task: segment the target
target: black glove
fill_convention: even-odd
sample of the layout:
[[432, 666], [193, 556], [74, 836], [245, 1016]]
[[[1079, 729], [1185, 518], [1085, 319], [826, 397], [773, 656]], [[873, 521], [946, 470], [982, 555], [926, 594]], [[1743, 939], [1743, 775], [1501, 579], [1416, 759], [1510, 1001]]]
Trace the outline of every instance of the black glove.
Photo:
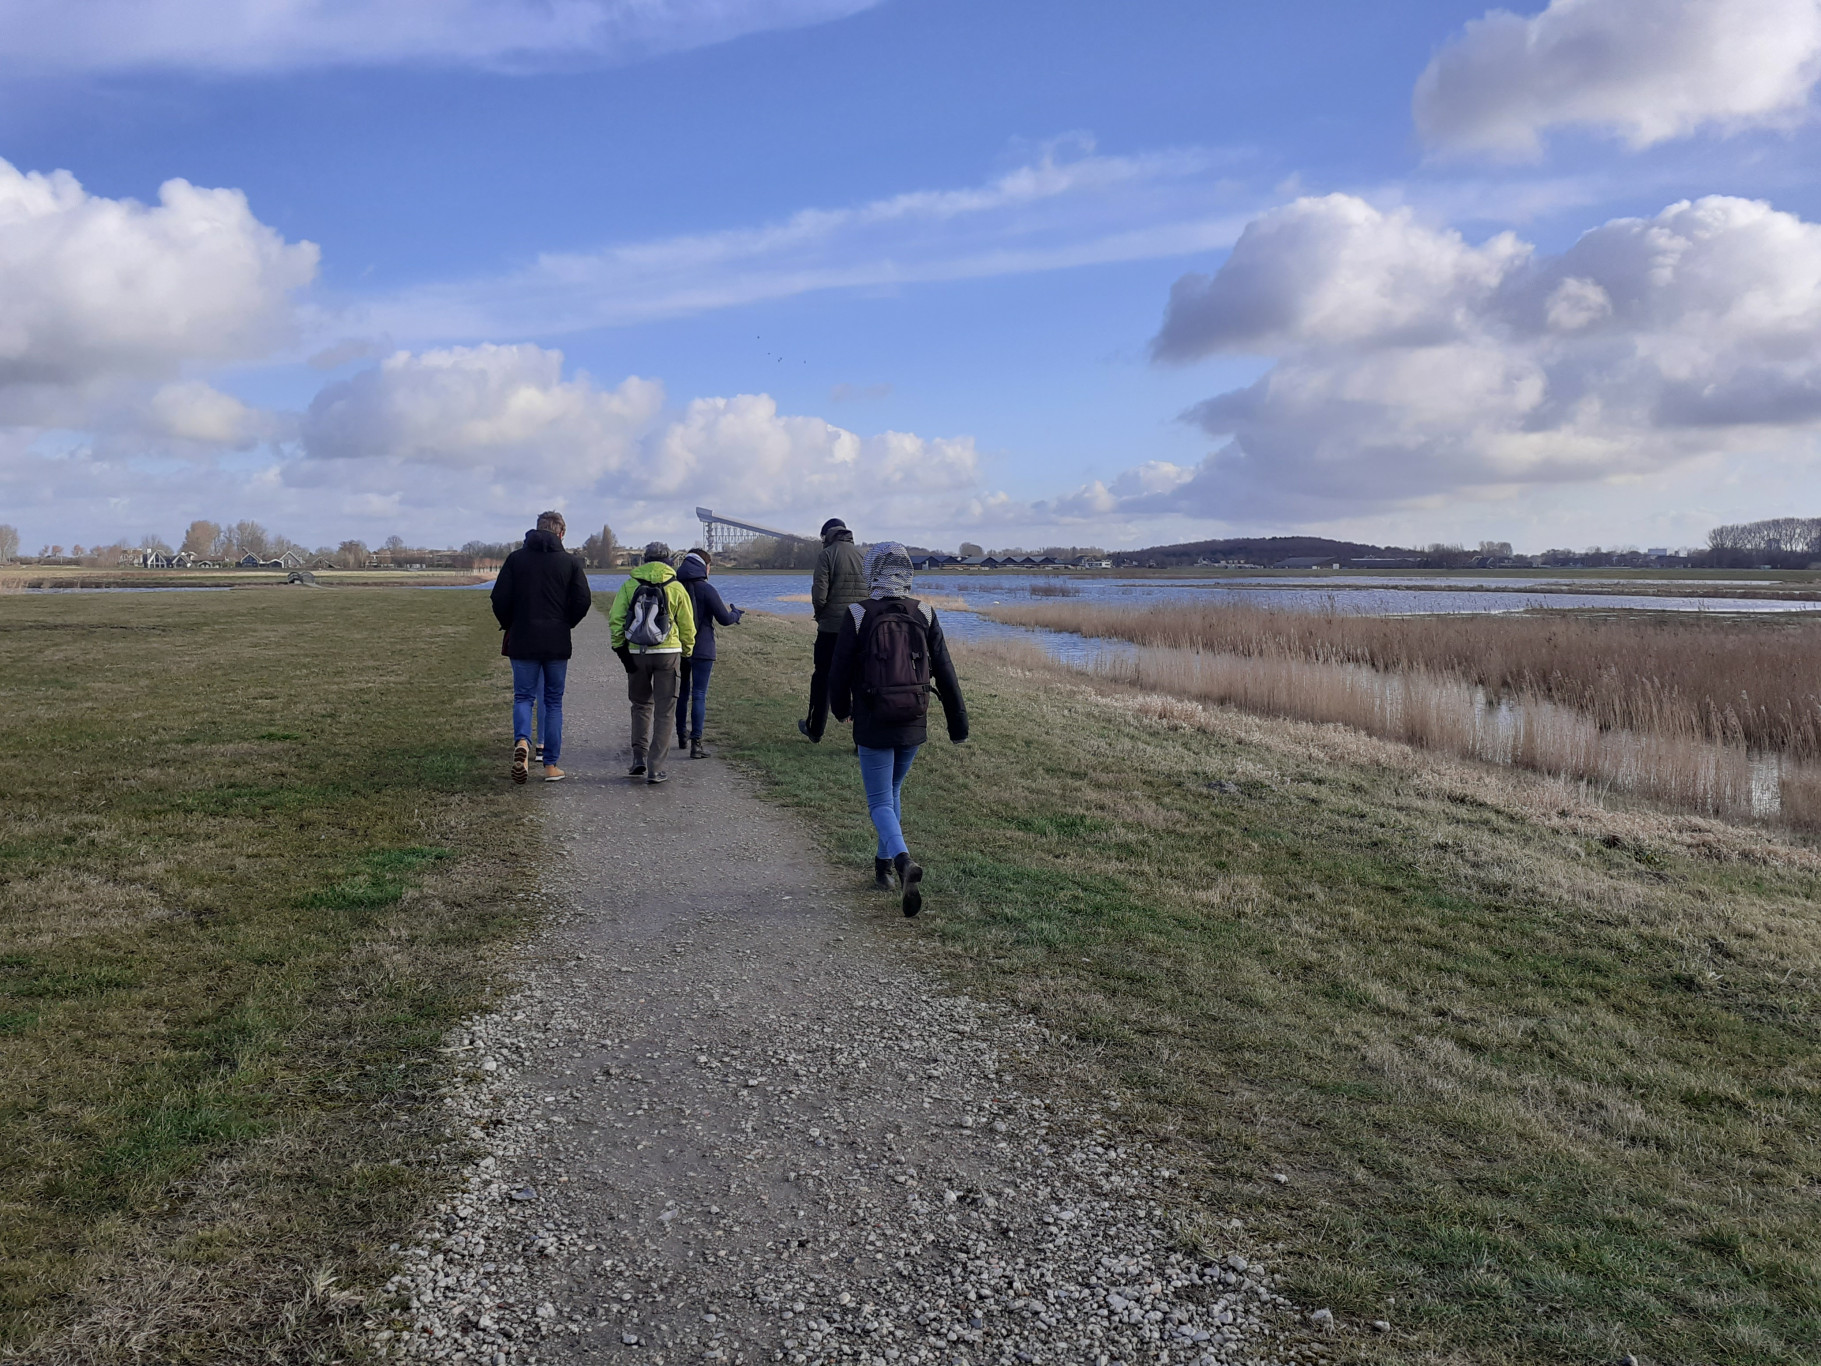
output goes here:
[[619, 657], [628, 675], [635, 673], [635, 666], [629, 648], [622, 646], [616, 648], [615, 652]]

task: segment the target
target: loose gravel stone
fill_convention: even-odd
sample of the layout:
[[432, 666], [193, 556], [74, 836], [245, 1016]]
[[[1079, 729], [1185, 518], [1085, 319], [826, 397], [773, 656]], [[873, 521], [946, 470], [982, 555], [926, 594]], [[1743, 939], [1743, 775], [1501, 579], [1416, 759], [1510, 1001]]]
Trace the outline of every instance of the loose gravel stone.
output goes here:
[[[623, 750], [570, 737], [571, 782], [525, 795], [543, 805], [553, 911], [518, 963], [519, 990], [446, 1041], [461, 1071], [442, 1099], [454, 1137], [474, 1154], [369, 1309], [373, 1346], [383, 1358], [497, 1365], [611, 1360], [831, 1366], [1284, 1362], [1317, 1352], [1254, 1246], [1213, 1259], [1181, 1251], [1172, 1230], [1186, 1210], [1165, 1157], [1125, 1133], [1106, 1111], [1031, 1094], [1016, 1083], [1020, 1058], [1053, 1046], [1036, 1024], [947, 992], [892, 947], [897, 905], [838, 890], [858, 881], [809, 858], [807, 837], [716, 760], [682, 761], [664, 789], [625, 782]], [[580, 633], [569, 718], [606, 716], [621, 736], [625, 707], [599, 631]]]

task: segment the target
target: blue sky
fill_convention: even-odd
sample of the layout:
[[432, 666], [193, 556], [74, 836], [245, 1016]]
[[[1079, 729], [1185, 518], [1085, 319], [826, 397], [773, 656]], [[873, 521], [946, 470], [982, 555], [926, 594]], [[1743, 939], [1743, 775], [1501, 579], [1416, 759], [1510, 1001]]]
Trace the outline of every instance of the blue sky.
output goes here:
[[[939, 544], [1150, 543], [1232, 533], [1314, 531], [1404, 542], [1508, 539], [1522, 546], [1696, 543], [1714, 522], [1813, 511], [1821, 385], [1821, 249], [1810, 103], [1821, 46], [1816, 0], [1578, 0], [1491, 18], [1485, 4], [962, 4], [939, 0], [671, 0], [664, 4], [254, 0], [0, 0], [0, 155], [15, 171], [0, 193], [0, 312], [25, 321], [0, 333], [0, 517], [37, 545], [178, 536], [188, 519], [254, 517], [309, 545], [396, 533], [428, 544], [513, 535], [546, 503], [583, 525], [686, 538], [697, 502], [800, 528], [842, 514], [865, 532]], [[160, 199], [173, 178], [226, 196]]]

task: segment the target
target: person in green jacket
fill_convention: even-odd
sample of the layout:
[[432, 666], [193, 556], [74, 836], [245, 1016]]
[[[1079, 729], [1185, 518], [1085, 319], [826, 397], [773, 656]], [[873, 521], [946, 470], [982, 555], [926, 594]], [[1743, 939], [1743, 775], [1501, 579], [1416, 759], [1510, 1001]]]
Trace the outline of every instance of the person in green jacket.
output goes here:
[[820, 528], [823, 545], [812, 577], [811, 604], [819, 629], [814, 649], [808, 718], [797, 723], [800, 733], [813, 742], [820, 743], [828, 715], [828, 679], [836, 642], [849, 606], [866, 598], [868, 591], [863, 560], [851, 531], [841, 519], [831, 518]]
[[660, 541], [646, 545], [642, 564], [633, 570], [615, 595], [609, 614], [611, 644], [627, 669], [631, 710], [631, 778], [645, 777], [648, 784], [661, 784], [669, 779], [664, 766], [670, 749], [671, 716], [675, 708], [682, 659], [693, 653], [696, 631], [691, 599], [669, 563], [671, 549]]

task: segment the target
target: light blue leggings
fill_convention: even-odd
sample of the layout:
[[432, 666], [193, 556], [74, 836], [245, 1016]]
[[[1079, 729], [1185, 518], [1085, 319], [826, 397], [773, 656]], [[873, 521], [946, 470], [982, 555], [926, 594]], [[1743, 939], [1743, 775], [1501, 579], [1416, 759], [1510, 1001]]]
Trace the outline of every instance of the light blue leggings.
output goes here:
[[901, 829], [901, 789], [920, 747], [874, 748], [859, 745], [858, 750], [862, 777], [871, 817], [878, 835], [876, 857], [889, 860], [908, 850]]

